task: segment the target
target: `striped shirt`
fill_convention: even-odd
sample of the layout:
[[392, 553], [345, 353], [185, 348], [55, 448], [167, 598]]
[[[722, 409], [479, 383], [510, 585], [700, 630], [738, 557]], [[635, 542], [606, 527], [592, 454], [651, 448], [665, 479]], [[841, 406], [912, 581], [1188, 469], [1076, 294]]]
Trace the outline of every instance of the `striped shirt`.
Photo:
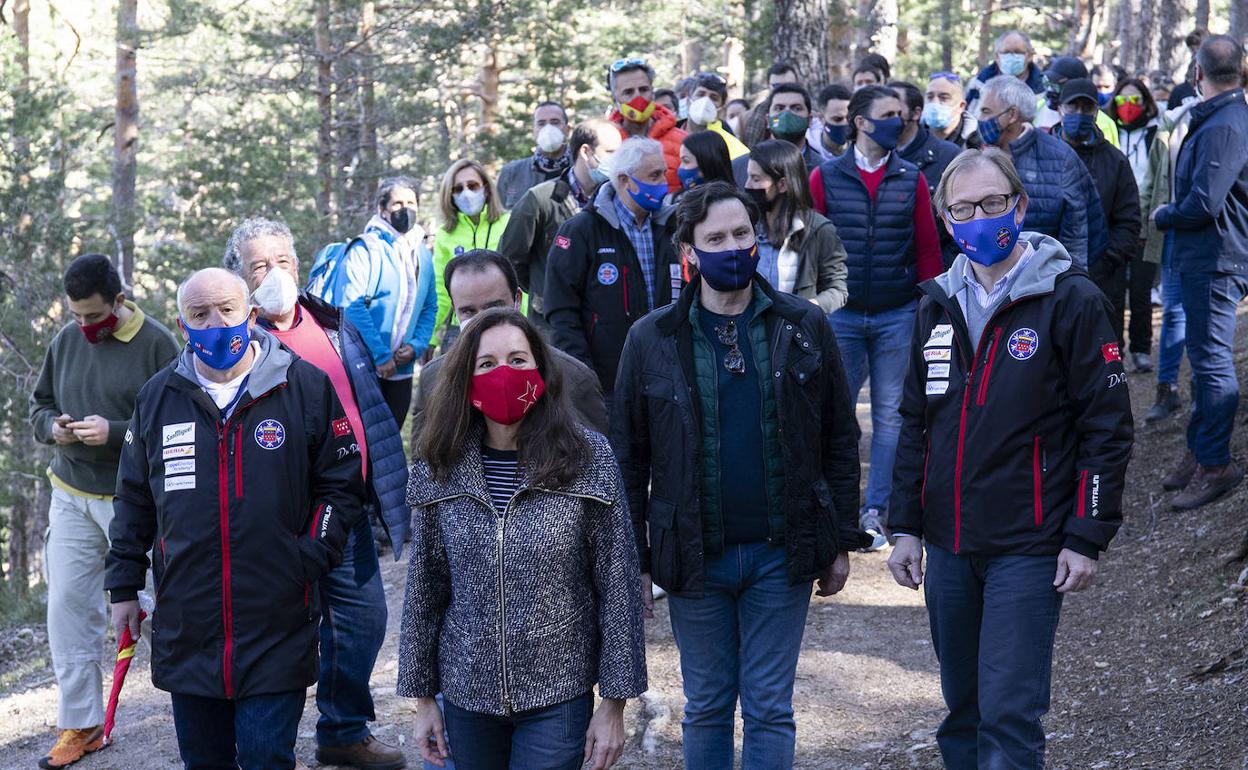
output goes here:
[[490, 493], [491, 501], [500, 515], [505, 512], [508, 504], [520, 487], [518, 452], [499, 450], [482, 445], [482, 461], [485, 480]]

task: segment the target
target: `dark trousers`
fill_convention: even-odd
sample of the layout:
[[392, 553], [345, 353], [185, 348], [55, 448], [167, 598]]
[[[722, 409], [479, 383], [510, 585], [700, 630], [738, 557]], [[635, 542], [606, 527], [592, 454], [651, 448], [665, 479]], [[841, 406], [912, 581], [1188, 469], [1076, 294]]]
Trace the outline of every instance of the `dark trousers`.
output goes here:
[[1123, 340], [1127, 287], [1127, 265], [1121, 264], [1111, 268], [1104, 267], [1104, 256], [1100, 262], [1090, 267], [1089, 274], [1098, 287], [1109, 301], [1111, 306], [1110, 315], [1111, 326], [1121, 348]]
[[939, 662], [942, 691], [949, 713], [936, 733], [946, 770], [1032, 770], [1043, 767], [1045, 739], [1041, 718], [1049, 709], [1052, 653], [1062, 598], [1053, 586], [1057, 557], [1009, 555], [989, 557], [960, 556], [928, 544], [925, 593], [934, 646]]
[[1153, 332], [1152, 319], [1153, 315], [1151, 294], [1157, 272], [1158, 265], [1145, 261], [1137, 255], [1128, 264], [1128, 306], [1130, 310], [1129, 337], [1129, 352], [1150, 354]]
[[1191, 272], [1180, 272], [1182, 304], [1186, 317], [1186, 345], [1193, 376], [1193, 409], [1187, 431], [1187, 444], [1201, 465], [1218, 467], [1230, 461], [1230, 441], [1239, 399], [1239, 388], [1233, 354], [1237, 306], [1248, 291], [1248, 277], [1231, 274]]
[[316, 693], [317, 704], [320, 715], [317, 725], [317, 745], [328, 747], [348, 746], [364, 740], [370, 734], [367, 723], [375, 719], [370, 680], [377, 655], [383, 643], [387, 619], [387, 610], [377, 554], [369, 518], [365, 516], [360, 518], [348, 537], [341, 564], [320, 578], [317, 585], [321, 598], [322, 616], [320, 626], [320, 673]]
[[295, 767], [295, 741], [305, 698], [304, 689], [282, 693], [258, 695], [231, 700], [172, 693], [171, 697], [174, 723], [181, 758], [186, 770], [287, 770]]
[[586, 734], [595, 704], [592, 691], [582, 696], [552, 706], [501, 716], [473, 712], [458, 708], [449, 701], [444, 701], [444, 717], [453, 758], [459, 767], [475, 770], [579, 770], [583, 763]]
[[380, 388], [384, 399], [392, 412], [396, 421], [397, 426], [401, 430], [411, 406], [413, 381], [412, 377], [396, 380], [379, 379]]

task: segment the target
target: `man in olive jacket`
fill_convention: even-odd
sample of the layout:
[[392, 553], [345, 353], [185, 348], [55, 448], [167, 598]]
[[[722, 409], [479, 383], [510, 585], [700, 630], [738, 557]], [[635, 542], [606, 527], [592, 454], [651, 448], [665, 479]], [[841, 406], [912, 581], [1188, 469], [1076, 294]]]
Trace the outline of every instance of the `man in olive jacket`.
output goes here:
[[835, 338], [822, 310], [807, 300], [779, 292], [756, 275], [755, 210], [740, 190], [721, 181], [689, 191], [680, 203], [676, 238], [685, 256], [701, 273], [673, 303], [635, 322], [623, 348], [612, 413], [612, 439], [628, 491], [643, 576], [643, 601], [650, 603], [651, 579], [667, 590], [687, 701], [683, 726], [685, 766], [693, 770], [733, 767], [733, 718], [739, 694], [745, 724], [743, 766], [789, 767], [793, 762], [795, 735], [791, 698], [812, 584], [817, 579], [821, 596], [839, 592], [849, 574], [848, 554], [870, 541], [857, 527], [859, 494], [858, 431]]

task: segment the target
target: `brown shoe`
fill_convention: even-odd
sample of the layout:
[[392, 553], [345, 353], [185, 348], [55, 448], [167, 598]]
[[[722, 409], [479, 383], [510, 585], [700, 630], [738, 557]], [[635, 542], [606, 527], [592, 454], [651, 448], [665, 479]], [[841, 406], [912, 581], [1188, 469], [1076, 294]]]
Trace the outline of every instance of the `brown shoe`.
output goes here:
[[1162, 486], [1164, 490], [1169, 491], [1183, 490], [1189, 485], [1197, 470], [1197, 463], [1193, 453], [1189, 450], [1179, 467], [1173, 471], [1162, 480]]
[[38, 766], [47, 770], [66, 767], [82, 759], [86, 754], [94, 752], [103, 747], [103, 733], [102, 726], [80, 729], [65, 729], [61, 731], [57, 741], [47, 755], [39, 760]]
[[406, 759], [401, 751], [384, 743], [369, 734], [363, 741], [343, 747], [317, 747], [316, 760], [323, 765], [336, 765], [352, 767], [362, 770], [402, 770], [407, 767]]
[[1226, 465], [1220, 466], [1199, 466], [1190, 483], [1172, 501], [1172, 509], [1177, 510], [1188, 510], [1195, 509], [1214, 501], [1233, 490], [1243, 481], [1244, 471], [1233, 461]]

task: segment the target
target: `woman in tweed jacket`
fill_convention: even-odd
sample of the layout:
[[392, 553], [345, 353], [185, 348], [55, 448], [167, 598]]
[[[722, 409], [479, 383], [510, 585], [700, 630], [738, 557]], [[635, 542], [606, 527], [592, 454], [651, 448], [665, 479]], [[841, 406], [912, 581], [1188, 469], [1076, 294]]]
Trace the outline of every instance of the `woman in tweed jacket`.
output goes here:
[[[639, 566], [625, 494], [614, 455], [603, 436], [577, 427], [546, 344], [528, 320], [512, 310], [490, 310], [472, 319], [448, 353], [419, 434], [408, 489], [408, 503], [414, 508], [413, 545], [401, 627], [398, 694], [418, 699], [415, 737], [423, 758], [441, 767], [452, 750], [458, 766], [472, 770], [523, 768], [573, 769], [592, 759], [592, 768], [610, 768], [622, 751], [624, 702], [647, 689]], [[592, 687], [597, 682], [602, 702], [595, 711]], [[443, 693], [445, 716], [433, 696]]]

